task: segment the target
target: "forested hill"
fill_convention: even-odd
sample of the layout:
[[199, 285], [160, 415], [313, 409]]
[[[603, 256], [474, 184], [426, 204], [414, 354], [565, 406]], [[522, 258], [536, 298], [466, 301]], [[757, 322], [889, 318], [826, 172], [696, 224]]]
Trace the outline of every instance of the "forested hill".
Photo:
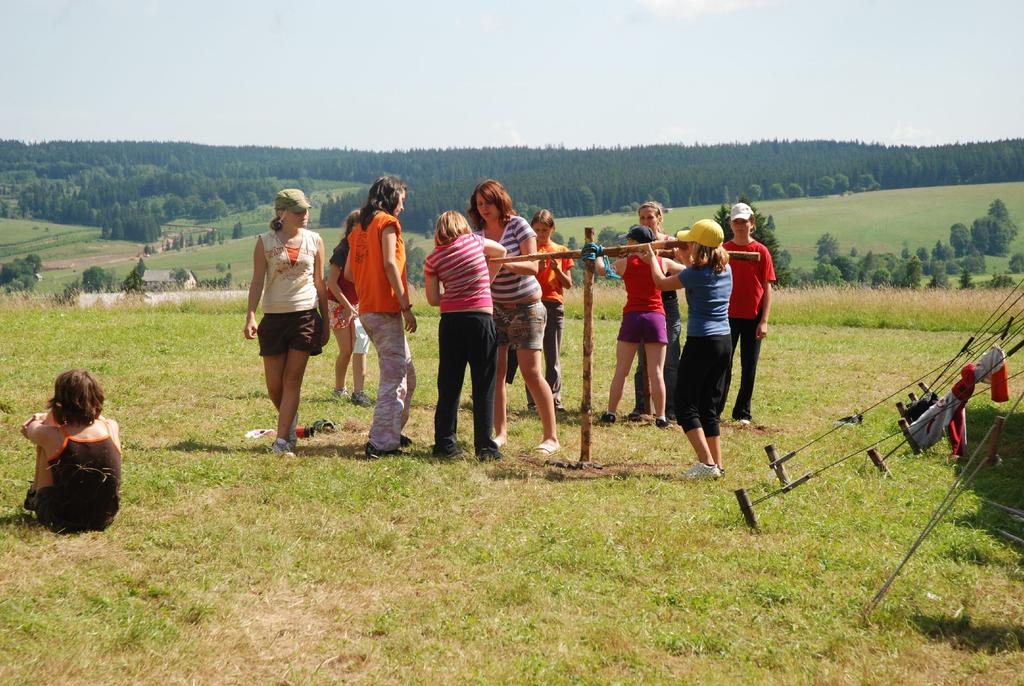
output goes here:
[[32, 144], [0, 140], [0, 213], [102, 227], [106, 237], [150, 241], [158, 235], [160, 223], [185, 217], [201, 221], [268, 203], [280, 185], [307, 187], [312, 179], [367, 183], [383, 173], [400, 175], [411, 187], [402, 224], [414, 231], [426, 230], [440, 211], [466, 208], [474, 183], [491, 176], [506, 184], [521, 214], [543, 206], [562, 216], [594, 214], [653, 198], [672, 206], [731, 202], [742, 194], [753, 200], [901, 188], [1024, 180], [1024, 138], [1003, 141], [924, 147], [893, 146], [835, 141], [765, 141], [756, 143], [688, 146], [664, 145], [577, 150], [560, 148], [494, 148], [373, 152], [331, 149], [312, 150], [145, 142], [53, 142]]

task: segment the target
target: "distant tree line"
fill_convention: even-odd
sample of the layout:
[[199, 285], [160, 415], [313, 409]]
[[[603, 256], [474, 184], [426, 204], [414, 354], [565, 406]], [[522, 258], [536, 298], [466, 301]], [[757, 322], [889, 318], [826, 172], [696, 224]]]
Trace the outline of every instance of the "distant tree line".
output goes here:
[[122, 170], [121, 176], [111, 176], [103, 169], [90, 169], [70, 179], [37, 178], [20, 186], [17, 195], [19, 216], [43, 218], [62, 223], [101, 226], [103, 239], [154, 242], [160, 235], [160, 224], [183, 217], [199, 221], [214, 220], [232, 212], [253, 209], [273, 195], [275, 184], [266, 179], [235, 179], [206, 177], [196, 173], [155, 172], [149, 167], [140, 166]]
[[[986, 273], [985, 255], [1006, 255], [1009, 244], [1017, 234], [1018, 228], [1010, 219], [1004, 203], [997, 198], [990, 205], [986, 215], [975, 220], [970, 229], [959, 223], [951, 226], [949, 245], [938, 240], [931, 249], [922, 246], [913, 251], [905, 244], [900, 254], [869, 252], [860, 257], [855, 247], [843, 255], [837, 238], [829, 233], [823, 234], [817, 241], [816, 267], [812, 270], [796, 269], [792, 276], [794, 284], [827, 285], [856, 284], [877, 287], [919, 288], [923, 285], [934, 288], [949, 288], [956, 277], [959, 287], [968, 288], [973, 286], [973, 275]], [[1024, 273], [1024, 253], [1011, 256], [1009, 267], [1010, 273]], [[1007, 275], [997, 275], [988, 284], [999, 288], [1013, 282]]]
[[[667, 145], [585, 149], [535, 148], [434, 149], [381, 152], [214, 146], [179, 143], [115, 142], [52, 142], [33, 144], [0, 140], [0, 187], [18, 200], [16, 212], [23, 216], [102, 227], [105, 237], [152, 241], [162, 221], [183, 217], [205, 221], [270, 202], [276, 189], [290, 184], [311, 191], [313, 179], [368, 183], [381, 174], [399, 174], [410, 186], [403, 223], [408, 230], [427, 233], [440, 211], [466, 208], [473, 185], [485, 177], [499, 178], [509, 189], [521, 215], [545, 206], [561, 217], [621, 211], [649, 198], [669, 206], [732, 203], [742, 194], [752, 200], [898, 188], [1024, 180], [1024, 139], [949, 145], [925, 148], [831, 141], [762, 141], [757, 143], [689, 146]], [[339, 225], [337, 211], [323, 225]]]

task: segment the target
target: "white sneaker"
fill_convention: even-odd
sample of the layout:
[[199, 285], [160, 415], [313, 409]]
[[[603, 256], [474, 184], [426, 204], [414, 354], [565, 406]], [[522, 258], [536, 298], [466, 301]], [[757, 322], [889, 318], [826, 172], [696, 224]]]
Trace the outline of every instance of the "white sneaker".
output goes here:
[[713, 465], [708, 465], [698, 462], [682, 474], [682, 478], [691, 480], [706, 479], [716, 479], [720, 477], [721, 473], [717, 466]]
[[332, 393], [334, 399], [342, 400], [350, 398], [350, 392], [345, 388], [340, 389], [334, 389]]
[[750, 426], [752, 423], [750, 419], [740, 419], [738, 420], [737, 420], [740, 425], [745, 426]]
[[285, 439], [277, 438], [271, 446], [271, 450], [273, 454], [285, 457], [295, 457], [292, 445], [287, 441]]

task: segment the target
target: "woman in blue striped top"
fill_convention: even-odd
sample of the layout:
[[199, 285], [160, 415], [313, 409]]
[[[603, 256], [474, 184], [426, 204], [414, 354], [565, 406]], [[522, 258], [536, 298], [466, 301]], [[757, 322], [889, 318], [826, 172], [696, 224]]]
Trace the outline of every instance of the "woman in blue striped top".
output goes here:
[[[541, 289], [536, 277], [539, 267], [538, 261], [505, 263], [492, 283], [493, 314], [498, 342], [494, 404], [495, 442], [500, 446], [507, 441], [506, 389], [504, 383], [509, 348], [515, 350], [517, 361], [528, 390], [535, 401], [544, 436], [535, 451], [548, 456], [561, 448], [557, 437], [556, 417], [552, 393], [544, 378], [541, 355], [547, 311], [541, 301]], [[488, 179], [477, 185], [470, 199], [469, 217], [478, 234], [504, 246], [509, 257], [537, 252], [536, 234], [527, 221], [515, 213], [509, 193], [497, 180]]]

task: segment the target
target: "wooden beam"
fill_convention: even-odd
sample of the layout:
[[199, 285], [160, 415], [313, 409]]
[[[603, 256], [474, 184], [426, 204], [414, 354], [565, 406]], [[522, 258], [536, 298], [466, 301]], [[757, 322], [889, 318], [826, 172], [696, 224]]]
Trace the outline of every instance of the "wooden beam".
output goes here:
[[[668, 240], [645, 244], [605, 247], [603, 254], [612, 257], [620, 257], [624, 255], [645, 252], [648, 244], [656, 250], [672, 249], [685, 245], [685, 243], [677, 240]], [[581, 257], [582, 249], [545, 253], [537, 253], [490, 259], [489, 263], [500, 264], [522, 261], [535, 261], [551, 259], [577, 259]], [[756, 252], [744, 251], [727, 251], [731, 259], [753, 261], [760, 261], [760, 254]]]

